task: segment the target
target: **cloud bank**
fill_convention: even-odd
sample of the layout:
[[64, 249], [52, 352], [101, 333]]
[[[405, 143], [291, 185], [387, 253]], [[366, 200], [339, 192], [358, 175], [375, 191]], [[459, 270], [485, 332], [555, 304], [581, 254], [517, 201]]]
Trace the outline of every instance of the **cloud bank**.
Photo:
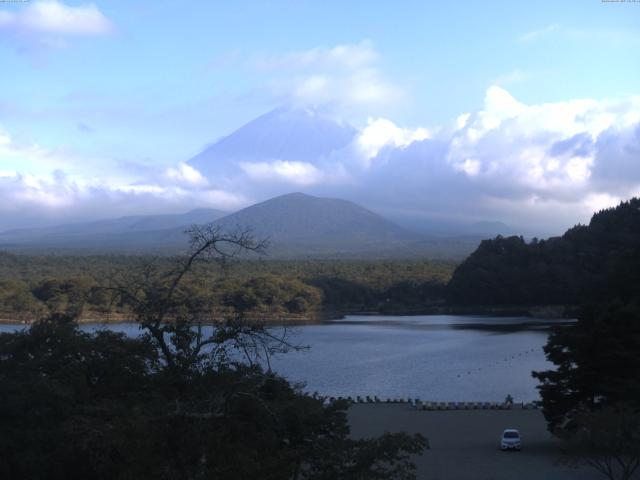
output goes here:
[[[68, 173], [69, 160], [35, 146], [16, 146], [7, 133], [0, 133], [0, 165], [8, 164], [11, 157], [13, 168], [0, 169], [0, 215], [6, 227], [27, 223], [23, 215], [74, 218], [108, 213], [110, 217], [119, 214], [186, 210], [204, 205], [231, 211], [272, 195], [301, 190], [317, 195], [338, 196], [358, 201], [382, 213], [416, 219], [444, 218], [462, 221], [498, 220], [526, 228], [528, 232], [559, 233], [578, 221], [587, 221], [592, 212], [640, 193], [640, 95], [617, 99], [581, 99], [530, 105], [521, 102], [500, 86], [489, 87], [481, 110], [460, 114], [449, 126], [404, 128], [385, 118], [371, 118], [358, 129], [350, 144], [318, 159], [297, 161], [268, 158], [217, 165], [208, 179], [185, 161], [163, 171], [134, 176], [121, 171], [97, 178]], [[358, 66], [371, 61], [365, 49], [356, 58], [326, 49], [313, 54], [323, 61]], [[24, 164], [39, 165], [39, 175], [18, 168], [17, 157], [24, 158]], [[305, 65], [312, 60], [302, 56], [280, 60]]]
[[130, 167], [96, 173], [86, 164], [88, 160], [67, 153], [48, 150], [37, 145], [19, 145], [0, 125], [0, 227], [0, 231], [9, 229], [129, 215], [144, 213], [156, 214], [170, 212], [183, 212], [199, 206], [211, 206], [230, 211], [246, 206], [251, 201], [244, 194], [219, 188], [186, 163], [180, 163], [163, 171], [154, 171], [147, 168], [140, 168], [134, 173]]

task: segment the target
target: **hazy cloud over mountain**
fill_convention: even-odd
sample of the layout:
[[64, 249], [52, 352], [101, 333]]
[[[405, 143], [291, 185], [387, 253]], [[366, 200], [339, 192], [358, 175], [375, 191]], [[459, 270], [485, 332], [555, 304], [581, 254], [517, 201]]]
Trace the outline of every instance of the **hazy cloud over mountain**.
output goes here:
[[[637, 156], [639, 143], [640, 97], [602, 101], [583, 99], [536, 105], [526, 105], [513, 98], [506, 90], [495, 86], [488, 89], [482, 110], [461, 114], [453, 125], [435, 129], [417, 128], [401, 128], [388, 119], [372, 119], [356, 133], [350, 143], [312, 161], [298, 162], [269, 158], [251, 162], [228, 152], [228, 157], [213, 159], [207, 166], [211, 175], [215, 166], [228, 174], [235, 163], [240, 167], [232, 181], [240, 191], [265, 196], [306, 185], [312, 193], [337, 195], [355, 199], [379, 210], [419, 217], [436, 216], [472, 220], [486, 218], [498, 219], [522, 225], [531, 222], [534, 229], [543, 225], [559, 229], [579, 220], [586, 220], [592, 210], [609, 206], [640, 191]], [[307, 116], [303, 111], [292, 110], [290, 121], [296, 123], [296, 115]], [[252, 138], [241, 138], [241, 143], [251, 144]]]
[[[0, 196], [12, 200], [1, 208], [6, 224], [18, 223], [17, 210], [48, 213], [62, 212], [77, 217], [90, 214], [96, 204], [113, 211], [113, 215], [134, 211], [189, 208], [204, 205], [230, 211], [269, 196], [303, 188], [313, 194], [347, 197], [383, 212], [420, 219], [434, 216], [462, 220], [495, 219], [534, 228], [561, 228], [588, 217], [591, 210], [608, 206], [640, 192], [640, 97], [612, 100], [585, 99], [536, 105], [524, 105], [499, 86], [487, 90], [482, 110], [461, 114], [452, 125], [435, 128], [402, 128], [386, 118], [372, 118], [358, 130], [312, 109], [285, 108], [256, 120], [252, 125], [215, 144], [209, 158], [206, 150], [198, 161], [180, 162], [164, 171], [138, 178], [94, 178], [64, 174], [64, 161], [58, 161], [55, 153], [33, 146], [14, 145], [7, 132], [1, 137], [0, 154], [4, 157], [26, 157], [33, 163], [50, 162], [62, 166], [49, 177], [10, 171], [0, 173]], [[305, 152], [302, 147], [320, 143], [324, 146]], [[261, 137], [265, 131], [272, 143]]]
[[425, 2], [408, 9], [385, 3], [344, 5], [339, 2], [234, 2], [199, 2], [177, 6], [169, 2], [127, 2], [36, 0], [0, 4], [0, 229], [138, 214], [180, 213], [202, 206], [231, 211], [292, 191], [352, 200], [392, 219], [470, 222], [499, 221], [542, 234], [562, 231], [577, 221], [586, 221], [593, 211], [640, 193], [640, 98], [637, 86], [638, 9], [567, 2], [550, 9], [532, 9], [525, 15], [490, 3], [446, 4], [435, 10]]
[[380, 67], [380, 57], [371, 41], [366, 40], [356, 44], [344, 44], [331, 47], [316, 47], [308, 50], [293, 52], [281, 55], [259, 56], [250, 61], [250, 66], [268, 77], [265, 88], [277, 102], [302, 107], [310, 105], [325, 105], [338, 112], [366, 111], [374, 108], [397, 104], [405, 99], [405, 93], [403, 89], [386, 78]]

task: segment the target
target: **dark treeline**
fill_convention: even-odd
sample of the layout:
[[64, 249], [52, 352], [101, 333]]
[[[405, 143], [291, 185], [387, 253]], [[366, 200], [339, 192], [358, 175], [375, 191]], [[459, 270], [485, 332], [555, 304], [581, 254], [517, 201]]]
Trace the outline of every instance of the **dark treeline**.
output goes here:
[[[517, 239], [500, 239], [484, 246], [485, 253], [493, 245], [493, 259], [501, 258], [495, 247], [512, 242], [515, 246], [497, 262], [500, 272], [512, 272], [511, 281], [520, 283], [495, 285], [506, 290], [512, 297], [489, 296], [492, 301], [530, 301], [526, 288], [552, 302], [573, 302], [579, 306], [576, 324], [570, 328], [558, 327], [552, 332], [544, 349], [548, 361], [554, 365], [553, 369], [532, 373], [538, 379], [544, 414], [550, 431], [565, 441], [566, 462], [589, 465], [610, 480], [631, 480], [640, 468], [640, 334], [640, 199], [633, 199], [616, 207], [596, 213], [588, 226], [579, 226], [570, 230], [561, 238], [518, 247]], [[550, 278], [544, 279], [544, 271], [549, 272]], [[528, 265], [531, 272], [524, 273]], [[558, 279], [554, 289], [553, 279]]]
[[[455, 266], [454, 262], [438, 261], [310, 261], [253, 260], [231, 262], [224, 265], [211, 261], [199, 263], [186, 283], [192, 294], [208, 305], [216, 305], [221, 312], [235, 309], [280, 318], [288, 316], [306, 318], [328, 313], [356, 311], [415, 312], [443, 302], [445, 286]], [[0, 317], [10, 320], [30, 321], [52, 313], [70, 313], [81, 318], [113, 320], [126, 317], [131, 308], [125, 299], [115, 298], [102, 288], [121, 275], [151, 267], [167, 270], [175, 262], [175, 258], [115, 255], [93, 256], [28, 256], [0, 252]]]
[[457, 268], [447, 288], [448, 302], [459, 305], [574, 305], [634, 294], [640, 284], [640, 199], [635, 198], [614, 208], [603, 210], [593, 215], [589, 225], [578, 225], [568, 230], [563, 236], [527, 242], [521, 237], [500, 237], [483, 241], [477, 250]]

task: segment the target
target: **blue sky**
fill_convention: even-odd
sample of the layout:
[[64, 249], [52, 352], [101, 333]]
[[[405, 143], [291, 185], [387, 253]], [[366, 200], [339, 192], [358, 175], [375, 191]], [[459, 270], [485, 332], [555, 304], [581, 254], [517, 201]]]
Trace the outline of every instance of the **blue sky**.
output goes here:
[[[18, 208], [31, 210], [35, 222], [39, 216], [81, 218], [80, 203], [88, 204], [93, 191], [144, 184], [162, 198], [161, 208], [180, 210], [190, 202], [233, 209], [261, 198], [246, 184], [235, 202], [224, 196], [195, 197], [175, 202], [161, 192], [168, 188], [166, 169], [176, 169], [207, 145], [259, 115], [282, 104], [314, 105], [362, 129], [371, 118], [384, 118], [403, 128], [425, 128], [432, 132], [450, 128], [462, 114], [486, 110], [487, 91], [497, 85], [524, 106], [558, 104], [576, 99], [618, 100], [617, 112], [640, 92], [640, 4], [583, 0], [555, 2], [475, 1], [358, 2], [306, 1], [100, 1], [94, 2], [30, 1], [22, 3], [0, 3], [0, 136], [0, 171], [14, 183], [0, 192]], [[605, 204], [635, 192], [633, 185], [624, 189], [600, 186], [571, 199], [567, 205], [581, 204], [586, 211], [597, 203], [584, 200], [598, 194]], [[18, 225], [17, 214], [6, 204], [0, 212], [7, 228]], [[67, 181], [71, 193], [61, 194], [46, 186]], [[509, 213], [489, 209], [472, 215], [494, 215], [508, 221]], [[150, 211], [151, 202], [132, 202], [130, 210]], [[597, 107], [603, 118], [616, 112]], [[619, 122], [635, 123], [628, 115]], [[570, 221], [568, 212], [558, 223]], [[16, 182], [27, 185], [20, 192]]]

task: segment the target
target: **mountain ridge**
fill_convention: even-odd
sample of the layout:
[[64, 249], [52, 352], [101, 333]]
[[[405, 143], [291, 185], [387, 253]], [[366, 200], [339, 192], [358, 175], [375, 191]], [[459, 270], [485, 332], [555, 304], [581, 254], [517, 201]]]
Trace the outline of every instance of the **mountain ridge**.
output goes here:
[[34, 236], [61, 237], [72, 235], [112, 235], [169, 229], [177, 227], [186, 226], [196, 223], [208, 223], [228, 213], [220, 210], [208, 208], [197, 208], [181, 214], [135, 215], [84, 222], [77, 222], [37, 228], [15, 229], [0, 232], [0, 242], [4, 242], [10, 239], [21, 241]]
[[186, 251], [189, 239], [184, 231], [193, 224], [211, 223], [227, 231], [251, 230], [257, 240], [267, 239], [270, 245], [266, 255], [271, 258], [426, 258], [460, 258], [471, 252], [482, 238], [458, 237], [447, 239], [415, 233], [362, 206], [344, 199], [315, 197], [298, 191], [272, 198], [227, 215], [210, 218], [223, 212], [206, 209], [196, 209], [181, 215], [133, 216], [114, 219], [0, 233], [0, 249], [22, 252], [100, 253], [175, 254]]

